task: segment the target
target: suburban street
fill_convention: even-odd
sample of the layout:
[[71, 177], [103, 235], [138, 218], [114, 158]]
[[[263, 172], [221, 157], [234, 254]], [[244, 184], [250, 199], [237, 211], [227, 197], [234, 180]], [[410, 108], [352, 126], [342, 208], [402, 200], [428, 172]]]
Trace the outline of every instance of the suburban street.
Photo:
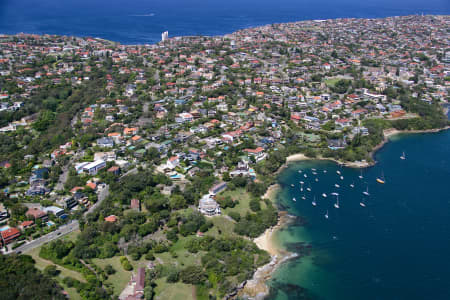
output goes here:
[[[59, 227], [58, 229], [39, 238], [29, 242], [17, 248], [6, 253], [6, 254], [11, 253], [24, 253], [40, 246], [46, 243], [54, 240], [67, 234], [79, 229], [79, 224], [78, 220], [72, 220], [71, 222], [65, 225]], [[109, 186], [105, 184], [105, 187], [100, 189], [98, 195], [98, 201], [87, 210], [84, 214], [85, 215], [95, 210], [95, 208], [99, 206], [109, 194]]]
[[7, 252], [8, 253], [23, 253], [31, 250], [42, 245], [43, 244], [51, 241], [65, 235], [78, 229], [79, 229], [79, 222], [76, 220], [74, 220], [68, 224], [64, 225], [60, 227], [56, 230], [50, 233], [32, 241], [25, 244], [11, 251]]

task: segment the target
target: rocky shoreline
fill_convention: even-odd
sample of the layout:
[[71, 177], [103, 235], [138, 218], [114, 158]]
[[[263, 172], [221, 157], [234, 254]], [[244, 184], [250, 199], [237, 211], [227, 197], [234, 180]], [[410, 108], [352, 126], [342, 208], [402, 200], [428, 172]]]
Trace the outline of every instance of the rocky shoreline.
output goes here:
[[[273, 241], [274, 233], [285, 226], [292, 221], [295, 217], [290, 215], [285, 211], [280, 211], [279, 216], [278, 223], [274, 226], [268, 229], [260, 236], [254, 239], [255, 244], [261, 249], [267, 251], [271, 256], [271, 261], [267, 264], [258, 268], [251, 279], [247, 281], [244, 288], [240, 291], [239, 296], [248, 299], [256, 299], [260, 300], [265, 298], [269, 293], [269, 289], [267, 282], [271, 277], [271, 276], [278, 266], [287, 261], [298, 256], [298, 254], [289, 252], [283, 249]], [[272, 190], [276, 189], [276, 185], [272, 185]]]

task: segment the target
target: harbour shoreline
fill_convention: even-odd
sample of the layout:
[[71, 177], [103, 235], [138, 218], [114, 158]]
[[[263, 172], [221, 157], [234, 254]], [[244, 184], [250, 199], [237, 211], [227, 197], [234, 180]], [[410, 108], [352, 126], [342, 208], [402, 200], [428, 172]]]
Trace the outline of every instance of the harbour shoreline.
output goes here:
[[[298, 257], [298, 253], [292, 253], [287, 251], [274, 240], [275, 233], [289, 224], [295, 217], [291, 216], [285, 211], [280, 211], [279, 214], [278, 223], [274, 226], [268, 229], [261, 235], [253, 240], [256, 245], [262, 250], [266, 251], [271, 255], [271, 260], [269, 263], [258, 268], [253, 275], [253, 278], [247, 281], [243, 290], [241, 291], [240, 296], [250, 297], [252, 299], [263, 299], [268, 295], [270, 290], [267, 284], [273, 273], [281, 264], [293, 258]], [[272, 195], [275, 195], [280, 185], [272, 185]]]
[[[293, 218], [286, 211], [279, 211], [279, 216], [278, 223], [274, 226], [268, 229], [261, 235], [253, 240], [260, 249], [268, 252], [272, 258], [270, 263], [260, 267], [255, 272], [252, 279], [247, 282], [241, 294], [252, 297], [255, 299], [262, 299], [269, 294], [269, 289], [267, 282], [271, 277], [274, 271], [283, 263], [298, 256], [298, 254], [288, 252], [279, 244], [273, 240], [276, 232], [288, 225]], [[306, 160], [328, 160], [347, 167], [354, 168], [363, 168], [375, 165], [376, 161], [370, 163], [365, 161], [359, 162], [343, 162], [332, 158], [316, 157], [315, 158], [309, 157], [302, 153], [298, 153], [286, 157], [286, 163], [281, 166], [275, 174], [277, 175], [291, 163]], [[450, 125], [442, 128], [426, 130], [398, 130], [393, 128], [387, 129], [383, 131], [384, 139], [370, 152], [370, 156], [373, 158], [376, 152], [389, 142], [391, 137], [399, 134], [414, 133], [434, 133], [450, 129]], [[270, 200], [276, 204], [276, 196], [281, 187], [279, 184], [271, 184], [268, 188], [263, 197]]]
[[[286, 158], [286, 163], [275, 173], [278, 174], [282, 170], [287, 167], [288, 163], [306, 160], [325, 160], [332, 161], [340, 165], [351, 168], [364, 168], [372, 166], [376, 164], [375, 159], [373, 162], [361, 161], [350, 162], [348, 161], [341, 161], [333, 158], [329, 158], [320, 156], [316, 157], [309, 157], [302, 153], [300, 153], [291, 155]], [[394, 128], [385, 129], [383, 132], [384, 137], [383, 141], [374, 147], [369, 155], [373, 160], [376, 152], [381, 149], [384, 145], [390, 141], [390, 138], [396, 135], [403, 134], [431, 133], [435, 133], [446, 130], [450, 129], [450, 126], [446, 126], [442, 128], [423, 130], [398, 130]]]

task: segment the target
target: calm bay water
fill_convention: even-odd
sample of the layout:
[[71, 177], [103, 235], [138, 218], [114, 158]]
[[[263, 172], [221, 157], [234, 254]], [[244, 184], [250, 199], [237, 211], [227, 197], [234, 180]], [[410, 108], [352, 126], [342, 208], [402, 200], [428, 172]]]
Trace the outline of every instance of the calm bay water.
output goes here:
[[353, 0], [244, 0], [213, 1], [208, 0], [44, 0], [0, 0], [0, 33], [15, 34], [21, 32], [43, 34], [55, 34], [99, 37], [127, 44], [160, 42], [162, 32], [168, 30], [170, 36], [201, 35], [220, 35], [233, 32], [240, 29], [268, 24], [304, 20], [350, 17], [365, 18], [375, 18], [399, 15], [420, 14], [450, 14], [450, 4], [449, 0], [367, 0], [363, 1]]
[[[287, 263], [279, 268], [270, 284], [275, 289], [271, 299], [433, 299], [450, 299], [450, 262], [448, 258], [450, 245], [450, 129], [439, 133], [427, 134], [408, 134], [397, 136], [376, 154], [377, 165], [362, 170], [363, 179], [359, 179], [360, 170], [340, 167], [331, 162], [319, 161], [309, 161], [292, 164], [280, 176], [279, 181], [282, 187], [277, 199], [291, 214], [300, 216], [308, 222], [304, 227], [294, 223], [277, 234], [276, 239], [288, 249], [298, 251], [301, 241], [312, 245], [311, 255]], [[336, 197], [329, 194], [333, 192], [339, 193], [340, 209], [334, 207]], [[304, 188], [311, 186], [311, 191], [300, 192], [300, 181], [305, 181]], [[375, 179], [384, 173], [386, 184], [378, 184]], [[406, 152], [407, 160], [400, 160], [402, 151]], [[311, 205], [314, 194], [317, 200], [317, 207]], [[312, 174], [311, 167], [317, 169], [317, 177]], [[336, 171], [340, 171], [345, 179], [340, 179]], [[368, 186], [369, 196], [362, 195]], [[363, 198], [366, 207], [359, 206]], [[329, 213], [329, 219], [324, 218], [327, 209]], [[321, 193], [327, 193], [327, 198], [322, 197]], [[302, 195], [306, 195], [306, 200], [302, 200]], [[301, 285], [307, 292], [300, 290]], [[354, 182], [355, 188], [349, 187]]]

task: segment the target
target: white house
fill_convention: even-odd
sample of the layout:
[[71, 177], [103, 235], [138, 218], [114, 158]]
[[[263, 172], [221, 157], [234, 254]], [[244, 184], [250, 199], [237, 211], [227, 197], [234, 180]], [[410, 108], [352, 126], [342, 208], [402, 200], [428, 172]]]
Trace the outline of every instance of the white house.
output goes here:
[[85, 172], [91, 175], [95, 175], [99, 172], [98, 171], [106, 167], [106, 162], [103, 160], [98, 160], [87, 164], [82, 167], [83, 172]]
[[220, 215], [221, 214], [221, 210], [219, 204], [214, 200], [210, 194], [206, 194], [200, 199], [198, 208], [201, 213], [208, 216]]
[[189, 113], [181, 113], [176, 116], [175, 121], [178, 123], [192, 122], [194, 119], [193, 115]]

